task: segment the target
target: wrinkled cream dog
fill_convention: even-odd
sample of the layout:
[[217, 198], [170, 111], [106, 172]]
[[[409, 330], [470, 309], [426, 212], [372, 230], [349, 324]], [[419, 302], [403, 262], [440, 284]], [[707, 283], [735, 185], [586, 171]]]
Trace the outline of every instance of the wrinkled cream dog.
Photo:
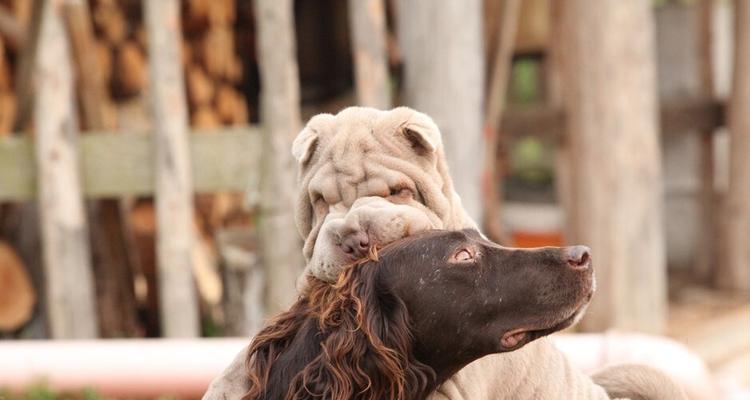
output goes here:
[[[295, 140], [292, 151], [299, 164], [300, 186], [295, 216], [298, 228], [305, 241], [303, 252], [308, 262], [304, 275], [311, 274], [323, 280], [334, 281], [342, 266], [364, 255], [370, 245], [381, 245], [426, 229], [476, 229], [476, 224], [462, 208], [460, 198], [454, 191], [445, 158], [439, 129], [428, 116], [405, 107], [384, 111], [352, 106], [335, 115], [323, 114], [312, 118]], [[432, 399], [463, 399], [467, 400], [500, 399], [531, 400], [609, 399], [605, 389], [574, 369], [563, 355], [547, 340], [542, 338], [517, 351], [483, 358], [464, 368], [431, 395]], [[240, 399], [248, 388], [243, 364], [247, 354], [243, 351], [211, 385], [203, 400]], [[674, 400], [679, 390], [663, 373], [647, 374], [649, 380], [648, 391], [633, 390], [627, 393], [637, 399]], [[601, 383], [616, 385], [617, 394], [625, 393], [619, 374], [608, 381], [606, 371]], [[660, 392], [651, 392], [652, 387], [663, 388]]]

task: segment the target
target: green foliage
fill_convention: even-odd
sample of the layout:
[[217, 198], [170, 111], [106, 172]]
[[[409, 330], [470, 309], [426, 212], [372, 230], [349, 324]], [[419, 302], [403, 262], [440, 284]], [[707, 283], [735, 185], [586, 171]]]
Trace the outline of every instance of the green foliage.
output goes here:
[[539, 81], [540, 71], [539, 61], [534, 59], [524, 58], [514, 62], [512, 67], [511, 74], [510, 91], [511, 101], [522, 104], [528, 104], [538, 101], [541, 97], [541, 86]]
[[[84, 388], [79, 391], [73, 392], [59, 392], [51, 388], [48, 383], [43, 380], [29, 386], [26, 390], [21, 393], [14, 393], [9, 390], [4, 388], [0, 388], [0, 400], [115, 400], [115, 399], [103, 396], [95, 390], [91, 388]], [[175, 400], [175, 396], [159, 396], [155, 400]]]
[[553, 157], [549, 149], [539, 139], [531, 137], [526, 137], [521, 139], [513, 145], [511, 156], [512, 169], [515, 175], [526, 184], [531, 185], [547, 185], [551, 183], [553, 178], [553, 166], [551, 165]]
[[223, 336], [223, 327], [219, 324], [209, 315], [202, 318], [201, 325], [201, 333], [203, 337], [219, 337]]
[[43, 380], [28, 387], [23, 393], [17, 394], [12, 393], [9, 389], [5, 389], [0, 390], [0, 400], [57, 400], [59, 397]]

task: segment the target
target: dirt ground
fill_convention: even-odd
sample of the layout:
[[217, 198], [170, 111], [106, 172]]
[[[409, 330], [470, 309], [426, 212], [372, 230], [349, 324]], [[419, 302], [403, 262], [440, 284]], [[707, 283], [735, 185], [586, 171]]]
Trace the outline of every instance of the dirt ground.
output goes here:
[[750, 387], [750, 295], [744, 295], [708, 288], [685, 276], [670, 273], [670, 312], [667, 330], [667, 335], [683, 343], [702, 358], [717, 378], [735, 380], [746, 387]]

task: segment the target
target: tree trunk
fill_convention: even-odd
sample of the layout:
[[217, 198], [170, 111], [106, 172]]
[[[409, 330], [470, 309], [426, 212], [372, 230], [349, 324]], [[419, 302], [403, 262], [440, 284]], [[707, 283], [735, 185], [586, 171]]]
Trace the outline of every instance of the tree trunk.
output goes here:
[[296, 173], [297, 165], [290, 152], [292, 142], [300, 128], [299, 79], [296, 58], [292, 1], [288, 0], [255, 0], [258, 35], [258, 52], [261, 81], [261, 122], [263, 126], [263, 144], [260, 210], [260, 239], [266, 280], [266, 312], [272, 314], [287, 308], [296, 298], [295, 282], [297, 276], [302, 270], [301, 244], [294, 223]]
[[58, 1], [46, 1], [41, 14], [41, 23], [34, 75], [37, 90], [34, 108], [34, 126], [36, 130], [36, 151], [44, 260], [46, 279], [49, 322], [53, 338], [92, 338], [97, 336], [97, 320], [95, 310], [87, 227], [82, 198], [82, 186], [80, 181], [77, 136], [76, 111], [74, 105], [74, 88], [71, 67], [71, 59]]
[[729, 186], [726, 197], [724, 221], [724, 235], [726, 242], [725, 262], [719, 263], [718, 280], [719, 287], [750, 291], [750, 246], [748, 245], [750, 236], [750, 115], [747, 111], [750, 106], [750, 76], [747, 71], [750, 67], [750, 2], [737, 0], [734, 4], [735, 22], [735, 49], [732, 90], [730, 100], [728, 119], [730, 135], [730, 157]]
[[167, 337], [199, 337], [199, 321], [198, 304], [192, 277], [194, 235], [192, 182], [188, 133], [187, 107], [180, 53], [181, 48], [180, 5], [177, 0], [161, 0], [144, 2], [145, 25], [147, 29], [152, 110], [154, 120], [156, 148], [155, 156], [157, 231], [157, 253], [160, 311], [163, 335]]
[[562, 8], [566, 107], [572, 166], [572, 203], [577, 210], [574, 216], [574, 240], [592, 247], [599, 289], [582, 324], [585, 329], [597, 330], [611, 327], [656, 332], [663, 328], [666, 315], [666, 281], [665, 248], [662, 215], [662, 185], [654, 53], [654, 27], [651, 2], [647, 0], [604, 0], [593, 2], [586, 0], [567, 0]]
[[456, 189], [469, 215], [477, 221], [481, 221], [481, 174], [482, 164], [479, 158], [483, 151], [482, 122], [484, 83], [484, 68], [482, 38], [482, 2], [478, 0], [439, 2], [428, 0], [404, 0], [399, 5], [399, 30], [404, 63], [404, 91], [406, 103], [414, 108], [431, 116], [441, 129], [446, 154]]
[[352, 32], [352, 51], [354, 58], [356, 89], [359, 105], [383, 109], [391, 109], [390, 83], [388, 69], [388, 61], [386, 49], [386, 35], [385, 6], [383, 0], [349, 0], [350, 28]]

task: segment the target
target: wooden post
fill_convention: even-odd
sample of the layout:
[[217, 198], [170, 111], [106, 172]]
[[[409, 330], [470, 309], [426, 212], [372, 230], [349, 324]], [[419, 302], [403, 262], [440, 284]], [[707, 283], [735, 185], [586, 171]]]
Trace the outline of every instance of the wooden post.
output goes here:
[[497, 48], [492, 52], [494, 59], [489, 80], [489, 90], [486, 98], [484, 134], [484, 163], [482, 177], [483, 226], [487, 235], [496, 242], [507, 242], [501, 225], [501, 211], [503, 199], [502, 175], [502, 171], [497, 171], [498, 165], [498, 145], [502, 143], [500, 128], [501, 121], [505, 105], [505, 101], [510, 72], [512, 66], [514, 45], [517, 31], [521, 0], [504, 0], [498, 36], [495, 41]]
[[[555, 154], [555, 189], [559, 204], [563, 211], [564, 217], [561, 230], [566, 244], [573, 243], [576, 231], [574, 225], [577, 220], [576, 214], [577, 210], [574, 204], [572, 189], [573, 158], [571, 154], [570, 143], [565, 127], [561, 127], [561, 132]], [[563, 66], [563, 44], [558, 40], [553, 40], [549, 44], [545, 67], [547, 106], [560, 110], [564, 109]], [[563, 18], [563, 1], [553, 1], [550, 5], [550, 38], [560, 38], [564, 29]]]
[[[701, 131], [699, 160], [700, 164], [700, 205], [701, 217], [698, 254], [694, 268], [696, 275], [706, 281], [714, 280], [716, 272], [716, 264], [718, 259], [717, 244], [718, 227], [716, 207], [717, 197], [715, 192], [714, 145], [713, 147], [714, 130]], [[700, 0], [698, 7], [698, 40], [699, 48], [697, 52], [702, 96], [711, 99], [715, 98], [713, 58], [713, 35], [712, 31], [713, 21], [714, 0]]]
[[144, 2], [144, 16], [148, 40], [151, 106], [154, 120], [155, 136], [155, 153], [154, 166], [156, 174], [157, 248], [157, 258], [162, 334], [167, 337], [193, 337], [199, 335], [199, 321], [198, 304], [191, 272], [193, 263], [192, 254], [194, 238], [193, 211], [193, 192], [188, 135], [187, 108], [181, 59], [180, 3], [176, 0], [162, 0]]
[[733, 78], [728, 117], [728, 125], [730, 133], [730, 154], [729, 187], [726, 195], [723, 235], [726, 243], [725, 262], [718, 263], [718, 273], [717, 282], [720, 287], [750, 291], [750, 140], [750, 115], [746, 112], [750, 104], [750, 76], [747, 71], [750, 66], [750, 2], [742, 0], [734, 2], [735, 26], [735, 44]]
[[46, 277], [46, 296], [51, 334], [53, 338], [93, 338], [97, 336], [97, 322], [95, 310], [87, 227], [82, 198], [77, 142], [77, 127], [70, 53], [61, 17], [60, 1], [51, 0], [45, 2], [41, 14], [38, 50], [33, 74], [37, 89], [33, 115], [36, 138], [36, 152], [44, 261]]
[[298, 70], [295, 54], [295, 43], [292, 0], [255, 0], [258, 35], [259, 67], [261, 79], [261, 121], [264, 126], [263, 132], [262, 173], [260, 185], [260, 239], [266, 280], [266, 312], [273, 314], [288, 307], [296, 297], [295, 282], [302, 269], [301, 243], [294, 222], [293, 213], [296, 195], [296, 163], [290, 152], [292, 141], [300, 129], [299, 83]]
[[[87, 205], [91, 231], [91, 240], [94, 256], [94, 270], [100, 327], [100, 331], [103, 337], [134, 336], [137, 326], [136, 305], [133, 284], [133, 278], [126, 247], [123, 223], [119, 199], [103, 199], [98, 201], [89, 201]], [[87, 2], [80, 0], [65, 0], [63, 10], [65, 23], [72, 47], [84, 127], [89, 130], [114, 130], [114, 121], [109, 117], [112, 105], [102, 75], [101, 66], [98, 60], [94, 39], [94, 32], [91, 22], [92, 18]]]
[[356, 90], [359, 105], [383, 109], [388, 109], [392, 107], [386, 45], [385, 5], [383, 0], [349, 0], [350, 28], [352, 32], [352, 51], [354, 58]]
[[483, 151], [482, 124], [484, 81], [484, 67], [482, 41], [482, 2], [478, 0], [439, 2], [428, 0], [410, 0], [399, 3], [399, 30], [404, 63], [404, 93], [407, 104], [431, 116], [440, 128], [447, 157], [456, 190], [461, 197], [464, 207], [475, 221], [481, 221], [481, 162], [477, 161]]
[[666, 315], [666, 277], [665, 242], [662, 218], [662, 183], [654, 52], [654, 27], [651, 2], [647, 0], [605, 0], [593, 2], [586, 0], [566, 0], [562, 11], [566, 108], [572, 165], [572, 204], [576, 207], [574, 240], [592, 248], [599, 289], [582, 324], [585, 329], [598, 330], [612, 327], [657, 332], [663, 328]]

